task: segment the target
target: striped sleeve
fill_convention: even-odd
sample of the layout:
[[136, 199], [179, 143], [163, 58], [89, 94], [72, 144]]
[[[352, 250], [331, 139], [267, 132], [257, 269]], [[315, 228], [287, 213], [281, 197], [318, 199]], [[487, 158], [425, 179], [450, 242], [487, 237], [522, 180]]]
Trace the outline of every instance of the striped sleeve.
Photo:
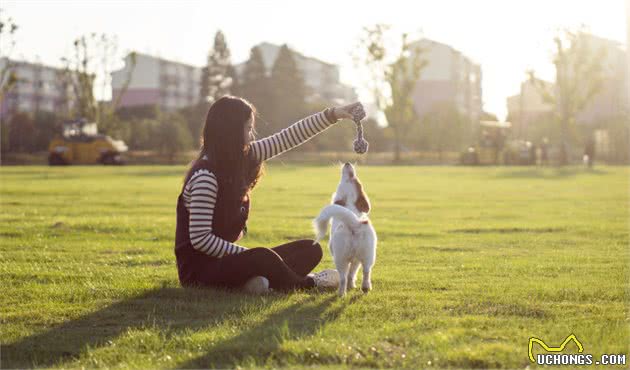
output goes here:
[[280, 154], [298, 146], [306, 142], [321, 132], [328, 128], [336, 122], [326, 115], [326, 110], [307, 117], [297, 122], [275, 134], [259, 140], [252, 142], [250, 147], [255, 159], [261, 161], [268, 160]]
[[229, 242], [213, 234], [212, 225], [218, 190], [218, 183], [215, 175], [207, 170], [201, 169], [194, 173], [186, 187], [185, 196], [188, 195], [189, 199], [189, 235], [192, 246], [197, 250], [214, 257], [221, 257], [226, 255], [239, 253], [247, 249]]

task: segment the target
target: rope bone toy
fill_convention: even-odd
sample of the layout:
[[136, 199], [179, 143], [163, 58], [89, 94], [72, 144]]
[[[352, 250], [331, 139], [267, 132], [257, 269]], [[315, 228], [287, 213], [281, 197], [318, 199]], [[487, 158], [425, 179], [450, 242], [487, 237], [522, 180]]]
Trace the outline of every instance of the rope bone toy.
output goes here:
[[353, 121], [354, 121], [357, 127], [357, 139], [353, 141], [353, 145], [354, 151], [358, 154], [363, 154], [368, 151], [369, 143], [364, 139], [363, 132], [363, 127], [361, 121], [366, 115], [364, 111], [362, 106], [358, 105], [352, 109], [350, 113], [351, 113], [353, 117]]

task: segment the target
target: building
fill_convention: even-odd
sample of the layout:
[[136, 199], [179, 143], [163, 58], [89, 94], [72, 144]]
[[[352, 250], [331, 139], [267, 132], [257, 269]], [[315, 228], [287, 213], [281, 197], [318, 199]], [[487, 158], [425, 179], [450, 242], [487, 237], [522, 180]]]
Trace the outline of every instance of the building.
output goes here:
[[422, 39], [411, 44], [411, 48], [419, 48], [421, 52], [420, 58], [427, 62], [426, 66], [421, 70], [419, 79], [414, 89], [413, 96], [415, 111], [421, 117], [432, 111], [436, 107], [443, 104], [453, 104], [459, 112], [469, 119], [471, 123], [478, 123], [482, 112], [482, 75], [480, 66], [451, 46], [428, 39]]
[[[576, 128], [583, 142], [593, 138], [598, 157], [616, 161], [628, 161], [627, 139], [618, 125], [627, 122], [627, 115], [630, 110], [628, 79], [628, 55], [618, 42], [589, 34], [582, 34], [583, 40], [588, 44], [588, 50], [595, 53], [597, 62], [601, 63], [602, 69], [602, 80], [599, 88], [583, 108], [577, 112], [575, 119]], [[541, 126], [552, 122], [557, 118], [556, 106], [550, 102], [546, 102], [538, 89], [530, 81], [526, 81], [521, 84], [520, 93], [507, 99], [509, 120], [513, 122], [513, 132], [520, 138], [538, 139], [541, 134], [546, 136], [552, 134], [551, 126]], [[543, 81], [545, 90], [549, 93], [554, 100], [559, 100], [557, 84]], [[586, 94], [587, 83], [582, 83], [584, 76], [570, 76], [577, 88], [584, 87], [581, 93]], [[574, 145], [573, 149], [573, 157], [580, 157], [582, 149], [579, 145]], [[580, 144], [579, 140], [574, 144]], [[556, 116], [553, 120], [552, 115]]]
[[[512, 124], [512, 129], [517, 137], [530, 137], [530, 134], [537, 124], [548, 118], [553, 111], [554, 107], [551, 102], [546, 102], [543, 96], [539, 90], [529, 79], [521, 83], [519, 93], [513, 96], [507, 97], [508, 119]], [[542, 88], [550, 94], [553, 94], [554, 84], [546, 81], [540, 80], [542, 84]]]
[[[131, 71], [131, 77], [127, 90], [120, 98], [119, 107], [125, 107], [149, 105], [155, 105], [167, 111], [193, 105], [198, 102], [201, 76], [201, 68], [140, 53], [130, 53], [125, 58], [125, 66], [120, 70], [112, 72], [112, 96], [113, 102], [119, 96]], [[135, 65], [132, 72], [133, 58], [135, 54]]]
[[38, 63], [11, 60], [5, 57], [0, 59], [0, 71], [8, 66], [17, 78], [17, 82], [3, 97], [0, 108], [0, 116], [2, 120], [9, 119], [14, 114], [18, 112], [35, 113], [40, 111], [57, 112], [69, 112], [73, 97], [71, 86], [64, 77], [64, 70]]
[[[309, 92], [307, 99], [310, 101], [322, 101], [338, 104], [342, 104], [347, 102], [356, 101], [357, 96], [353, 88], [343, 84], [340, 81], [339, 67], [333, 64], [324, 62], [315, 58], [305, 56], [293, 50], [296, 63], [303, 75], [305, 84]], [[273, 44], [264, 42], [256, 46], [261, 52], [266, 69], [269, 75], [281, 48], [280, 46]], [[238, 76], [242, 76], [246, 62], [234, 66]]]
[[626, 51], [622, 49], [619, 42], [592, 35], [585, 35], [590, 50], [602, 53], [601, 63], [603, 68], [604, 77], [601, 88], [591, 101], [578, 115], [576, 119], [578, 124], [597, 125], [602, 123], [613, 117], [617, 117], [623, 112], [628, 112], [628, 87], [627, 64], [627, 55]]
[[[588, 104], [577, 114], [576, 121], [577, 125], [594, 126], [604, 124], [608, 119], [617, 118], [624, 112], [628, 112], [628, 96], [627, 53], [620, 46], [619, 42], [587, 34], [585, 37], [590, 49], [595, 53], [601, 53], [602, 57], [599, 59], [603, 68], [603, 79], [601, 87]], [[525, 136], [542, 116], [551, 113], [554, 108], [551, 103], [543, 101], [543, 97], [530, 81], [526, 81], [521, 84], [519, 94], [512, 96], [507, 99], [509, 119], [514, 123], [517, 134]], [[546, 91], [553, 95], [556, 94], [554, 83], [543, 81]]]

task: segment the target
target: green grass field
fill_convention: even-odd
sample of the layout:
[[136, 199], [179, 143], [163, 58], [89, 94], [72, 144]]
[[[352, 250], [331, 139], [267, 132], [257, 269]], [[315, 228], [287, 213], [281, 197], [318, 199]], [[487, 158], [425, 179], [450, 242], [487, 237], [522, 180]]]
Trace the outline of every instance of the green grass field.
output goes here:
[[[528, 338], [535, 336], [556, 347], [572, 332], [584, 344], [584, 354], [624, 353], [630, 362], [629, 207], [629, 169], [624, 167], [564, 168], [363, 167], [358, 171], [374, 206], [371, 217], [380, 239], [373, 276], [374, 290], [366, 295], [357, 290], [341, 301], [334, 292], [298, 292], [286, 295], [251, 296], [219, 290], [183, 289], [178, 286], [173, 251], [176, 201], [185, 167], [128, 167], [1, 167], [0, 260], [0, 368], [35, 367], [203, 368], [328, 366], [333, 367], [514, 368], [537, 367], [528, 360]], [[339, 178], [338, 167], [303, 167], [278, 164], [268, 167], [267, 174], [254, 193], [248, 236], [240, 242], [247, 247], [276, 245], [294, 239], [313, 237], [310, 221], [329, 200]], [[325, 244], [326, 254], [318, 269], [333, 267]]]

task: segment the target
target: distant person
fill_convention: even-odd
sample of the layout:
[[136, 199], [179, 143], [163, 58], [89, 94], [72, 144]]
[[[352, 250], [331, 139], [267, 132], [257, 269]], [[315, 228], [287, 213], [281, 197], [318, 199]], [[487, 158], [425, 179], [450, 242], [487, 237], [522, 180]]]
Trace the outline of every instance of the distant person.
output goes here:
[[251, 191], [262, 176], [263, 162], [302, 144], [342, 119], [352, 119], [350, 111], [357, 106], [363, 108], [360, 102], [341, 107], [330, 108], [307, 117], [271, 136], [254, 141], [254, 132], [256, 111], [252, 104], [242, 98], [225, 96], [216, 101], [208, 110], [203, 131], [203, 143], [197, 159], [192, 162], [177, 202], [177, 220], [175, 250], [179, 279], [182, 286], [200, 286], [238, 288], [243, 287], [252, 293], [262, 293], [271, 288], [275, 290], [289, 290], [299, 288], [325, 287], [336, 288], [340, 279], [336, 270], [326, 270], [316, 274], [309, 274], [319, 263], [322, 257], [322, 247], [312, 240], [298, 240], [271, 248], [248, 248], [235, 244], [246, 232], [246, 222], [249, 216]]
[[589, 138], [588, 138], [585, 145], [584, 154], [584, 161], [588, 168], [592, 168], [594, 164], [595, 154], [595, 143], [592, 137], [591, 137]]
[[548, 141], [547, 137], [544, 137], [541, 142], [540, 147], [541, 156], [540, 157], [540, 163], [543, 167], [549, 164], [548, 151]]

